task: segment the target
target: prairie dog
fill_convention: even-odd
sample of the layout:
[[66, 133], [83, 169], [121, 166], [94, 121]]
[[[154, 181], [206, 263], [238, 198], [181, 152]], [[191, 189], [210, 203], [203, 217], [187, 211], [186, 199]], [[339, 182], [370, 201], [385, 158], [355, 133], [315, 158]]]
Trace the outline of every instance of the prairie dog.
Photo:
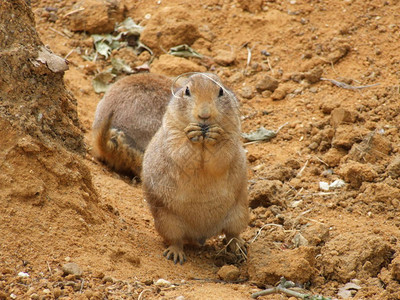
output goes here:
[[159, 129], [151, 141], [144, 155], [142, 177], [144, 193], [155, 221], [156, 229], [169, 246], [164, 253], [167, 258], [182, 264], [186, 259], [183, 249], [184, 243], [204, 243], [206, 239], [221, 233], [225, 234], [228, 241], [235, 237], [240, 244], [245, 243], [238, 236], [248, 223], [247, 175], [245, 154], [240, 141], [240, 119], [238, 107], [238, 101], [233, 93], [224, 87], [216, 75], [198, 73], [189, 77], [171, 99]]
[[93, 153], [95, 157], [104, 162], [117, 171], [138, 177], [140, 176], [142, 166], [143, 154], [149, 142], [160, 126], [164, 114], [171, 95], [171, 87], [172, 81], [168, 78], [163, 76], [150, 73], [143, 73], [129, 76], [117, 81], [106, 93], [102, 100], [98, 103], [93, 124]]

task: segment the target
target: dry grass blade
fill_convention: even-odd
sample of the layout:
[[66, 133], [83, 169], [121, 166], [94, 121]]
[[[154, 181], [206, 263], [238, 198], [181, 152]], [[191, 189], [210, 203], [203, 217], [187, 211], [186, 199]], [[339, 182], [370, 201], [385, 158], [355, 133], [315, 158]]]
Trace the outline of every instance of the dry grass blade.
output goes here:
[[347, 84], [346, 83], [334, 80], [335, 79], [320, 78], [320, 80], [324, 81], [328, 81], [337, 86], [345, 89], [354, 90], [358, 90], [366, 88], [373, 87], [380, 85], [380, 83], [372, 84], [373, 85], [358, 86], [354, 86]]

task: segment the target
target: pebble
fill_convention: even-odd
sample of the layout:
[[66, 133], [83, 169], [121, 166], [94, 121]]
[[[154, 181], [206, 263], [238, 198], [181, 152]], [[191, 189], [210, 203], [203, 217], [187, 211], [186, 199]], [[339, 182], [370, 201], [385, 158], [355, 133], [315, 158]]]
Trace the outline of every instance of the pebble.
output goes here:
[[12, 292], [9, 297], [12, 299], [16, 299], [17, 297], [17, 295], [13, 294]]
[[244, 86], [246, 87], [242, 87], [242, 89], [240, 91], [240, 96], [246, 99], [251, 99], [253, 96], [253, 92], [252, 87], [248, 86]]
[[83, 272], [82, 271], [79, 266], [75, 263], [67, 263], [62, 266], [62, 270], [64, 273], [64, 275], [74, 275], [78, 277], [82, 275]]
[[158, 279], [155, 283], [156, 286], [161, 287], [169, 287], [173, 284], [172, 283], [166, 280], [161, 278], [162, 279]]
[[236, 266], [232, 265], [225, 265], [220, 268], [220, 269], [217, 273], [217, 274], [222, 280], [227, 281], [235, 281], [239, 278], [240, 274], [240, 272], [238, 268]]
[[276, 90], [279, 84], [279, 81], [272, 77], [268, 75], [265, 75], [263, 78], [256, 83], [256, 88], [258, 92], [262, 92], [263, 91], [268, 90], [272, 92]]
[[282, 89], [276, 89], [271, 96], [272, 100], [281, 100], [285, 98], [286, 96], [286, 91], [285, 91]]
[[182, 296], [179, 296], [175, 299], [178, 300], [185, 300], [185, 297], [181, 295]]
[[104, 282], [102, 283], [114, 283], [115, 280], [110, 276], [105, 276], [102, 281]]
[[29, 277], [29, 274], [24, 272], [19, 272], [18, 275], [20, 277]]

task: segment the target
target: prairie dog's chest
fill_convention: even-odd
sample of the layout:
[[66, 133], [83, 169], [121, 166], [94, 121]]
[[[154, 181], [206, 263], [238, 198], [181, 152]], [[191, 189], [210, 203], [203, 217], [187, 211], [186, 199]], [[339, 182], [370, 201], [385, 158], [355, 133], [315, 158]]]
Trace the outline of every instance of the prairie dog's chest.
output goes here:
[[172, 205], [173, 210], [181, 214], [187, 214], [189, 211], [195, 215], [202, 214], [205, 212], [209, 215], [215, 214], [219, 215], [229, 210], [229, 208], [233, 205], [234, 199], [234, 194], [232, 186], [229, 184], [227, 176], [224, 176], [216, 178], [203, 178], [200, 176], [195, 176], [191, 177], [186, 177], [186, 181], [182, 181], [177, 188]]

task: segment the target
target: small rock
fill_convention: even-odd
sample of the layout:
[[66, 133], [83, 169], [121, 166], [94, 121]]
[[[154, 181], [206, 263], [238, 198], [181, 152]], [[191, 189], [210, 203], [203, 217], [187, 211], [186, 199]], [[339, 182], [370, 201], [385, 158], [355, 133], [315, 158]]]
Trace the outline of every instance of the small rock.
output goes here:
[[285, 90], [281, 89], [280, 90], [279, 88], [275, 90], [271, 96], [272, 100], [281, 100], [285, 98], [287, 93]]
[[83, 272], [82, 271], [79, 266], [75, 263], [67, 263], [62, 266], [62, 270], [64, 273], [64, 275], [73, 275], [79, 277], [81, 276]]
[[308, 246], [309, 244], [308, 240], [300, 233], [297, 233], [292, 240], [293, 243], [296, 248], [300, 247], [301, 246]]
[[214, 57], [214, 61], [218, 64], [222, 66], [228, 66], [234, 63], [236, 59], [236, 56], [234, 52], [232, 51], [222, 50], [218, 50], [216, 55]]
[[330, 122], [333, 127], [336, 127], [341, 124], [346, 123], [354, 123], [357, 119], [357, 113], [358, 112], [349, 110], [340, 107], [338, 108], [332, 109]]
[[246, 99], [250, 99], [253, 98], [253, 91], [252, 87], [248, 86], [244, 86], [240, 91], [240, 96]]
[[158, 279], [154, 284], [159, 287], [169, 287], [173, 284], [172, 283], [166, 280], [161, 278], [162, 279]]
[[240, 8], [247, 12], [254, 13], [258, 12], [262, 10], [262, 6], [263, 2], [262, 0], [250, 0], [252, 1], [244, 0], [238, 0], [238, 5], [239, 3]]
[[313, 142], [307, 147], [312, 150], [316, 150], [318, 147], [319, 146], [317, 142]]
[[125, 7], [123, 1], [116, 0], [112, 1], [98, 0], [87, 0], [79, 2], [81, 10], [77, 10], [75, 13], [68, 16], [69, 20], [68, 23], [71, 31], [85, 31], [91, 33], [109, 33], [113, 31], [115, 23], [123, 20], [126, 8]]
[[277, 88], [279, 84], [279, 81], [272, 77], [268, 75], [265, 75], [263, 78], [256, 83], [256, 88], [258, 92], [261, 92], [267, 90], [274, 92]]
[[391, 177], [395, 179], [400, 177], [400, 156], [397, 156], [391, 161], [387, 168], [388, 174]]
[[62, 290], [59, 288], [54, 288], [53, 293], [55, 298], [59, 298], [62, 294], [63, 296], [63, 290]]
[[346, 182], [349, 182], [350, 186], [354, 188], [359, 188], [364, 181], [371, 182], [375, 180], [378, 176], [377, 172], [373, 169], [371, 165], [367, 164], [364, 164], [356, 162], [350, 162], [340, 167], [339, 173], [342, 175]]
[[240, 274], [240, 272], [238, 268], [236, 266], [232, 265], [223, 265], [217, 273], [218, 277], [225, 281], [235, 281], [239, 278]]
[[24, 272], [19, 272], [18, 275], [20, 277], [29, 277], [29, 274]]
[[339, 165], [341, 158], [345, 156], [347, 153], [347, 151], [341, 149], [335, 148], [331, 148], [324, 154], [323, 159], [323, 161], [328, 164], [329, 167], [335, 167]]
[[[35, 293], [34, 293], [30, 295], [30, 299], [33, 300], [38, 300], [39, 299], [39, 295]], [[1, 300], [1, 295], [0, 298]]]
[[395, 280], [400, 281], [400, 257], [398, 254], [392, 261], [389, 267], [390, 273], [391, 273], [391, 277]]
[[185, 297], [181, 295], [181, 296], [176, 297], [176, 300], [185, 300]]
[[319, 82], [323, 72], [322, 68], [318, 67], [315, 68], [310, 71], [304, 73], [304, 79], [308, 81], [308, 82], [312, 84], [318, 82]]
[[340, 188], [344, 186], [345, 186], [345, 182], [343, 180], [339, 179], [336, 180], [329, 185], [329, 189], [333, 189]]
[[102, 279], [103, 283], [113, 283], [116, 281], [110, 276], [104, 276], [103, 281]]
[[172, 47], [179, 45], [186, 44], [190, 46], [198, 39], [202, 36], [199, 30], [199, 26], [193, 22], [193, 16], [191, 11], [181, 6], [164, 7], [163, 9], [161, 6], [149, 20], [140, 36], [141, 42], [150, 48], [154, 53], [158, 55], [163, 53], [163, 48], [167, 51]]
[[319, 182], [319, 189], [325, 191], [329, 191], [329, 183], [325, 182]]
[[152, 285], [153, 283], [153, 279], [148, 279], [144, 281], [144, 284], [148, 286]]
[[331, 114], [332, 111], [340, 105], [337, 102], [333, 101], [325, 101], [325, 102], [321, 104], [320, 108], [322, 112], [326, 115]]
[[17, 297], [17, 295], [13, 294], [12, 292], [9, 297], [12, 299], [16, 299]]

